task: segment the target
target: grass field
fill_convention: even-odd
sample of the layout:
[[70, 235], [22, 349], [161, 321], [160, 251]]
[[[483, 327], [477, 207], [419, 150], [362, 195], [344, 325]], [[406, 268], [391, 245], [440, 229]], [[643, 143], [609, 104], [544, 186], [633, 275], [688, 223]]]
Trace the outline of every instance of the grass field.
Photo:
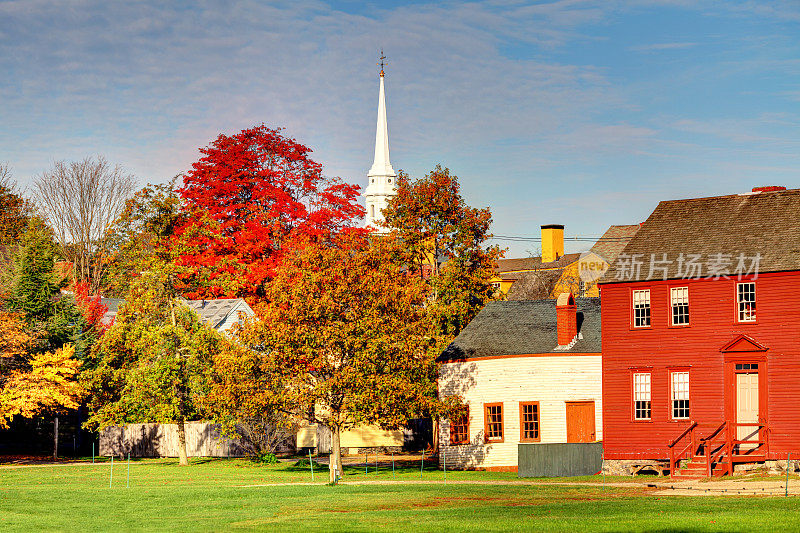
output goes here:
[[[715, 498], [655, 497], [650, 490], [633, 484], [629, 487], [577, 486], [531, 483], [520, 485], [482, 484], [458, 484], [459, 479], [500, 483], [519, 480], [513, 473], [450, 472], [445, 486], [442, 472], [426, 469], [422, 478], [431, 484], [407, 484], [401, 482], [421, 479], [418, 463], [399, 468], [394, 479], [390, 469], [364, 474], [363, 467], [347, 467], [342, 485], [326, 486], [326, 472], [320, 472], [313, 486], [311, 482], [309, 468], [298, 468], [289, 463], [265, 467], [241, 459], [226, 460], [196, 460], [189, 468], [179, 468], [174, 460], [131, 461], [130, 488], [126, 488], [128, 466], [123, 462], [115, 462], [113, 484], [109, 489], [110, 464], [71, 466], [0, 467], [0, 531], [33, 530], [85, 531], [102, 530], [198, 531], [218, 530], [345, 531], [457, 531], [472, 530], [505, 531], [553, 530], [564, 531], [775, 531], [800, 529], [800, 498]], [[397, 485], [358, 485], [354, 482], [400, 480]], [[295, 485], [257, 486], [272, 483], [287, 483]]]

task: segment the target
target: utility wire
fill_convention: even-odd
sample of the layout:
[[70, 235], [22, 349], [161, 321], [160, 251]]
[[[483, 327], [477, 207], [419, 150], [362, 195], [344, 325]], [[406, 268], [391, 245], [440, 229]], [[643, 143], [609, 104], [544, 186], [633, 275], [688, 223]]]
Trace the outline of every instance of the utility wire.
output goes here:
[[[573, 236], [571, 237], [564, 237], [564, 241], [597, 242], [627, 242], [631, 240], [631, 237], [611, 237], [605, 238], [601, 237], [581, 236]], [[541, 242], [543, 238], [539, 237], [516, 236], [502, 235], [493, 235], [490, 240], [500, 240], [526, 242]]]

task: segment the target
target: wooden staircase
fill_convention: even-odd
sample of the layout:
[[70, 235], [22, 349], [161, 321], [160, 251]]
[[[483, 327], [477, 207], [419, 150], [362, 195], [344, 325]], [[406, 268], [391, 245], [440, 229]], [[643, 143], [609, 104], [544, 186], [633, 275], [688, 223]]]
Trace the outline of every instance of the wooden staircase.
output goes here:
[[[764, 461], [766, 459], [768, 428], [765, 423], [745, 424], [724, 422], [706, 437], [697, 437], [697, 422], [693, 422], [681, 434], [668, 445], [670, 452], [670, 478], [678, 480], [700, 479], [733, 474], [735, 463]], [[758, 439], [739, 440], [735, 437], [737, 430], [740, 426], [755, 428], [753, 433], [758, 435]], [[683, 468], [679, 468], [680, 462], [688, 459]]]
[[[694, 455], [683, 468], [677, 468], [671, 472], [671, 478], [677, 480], [688, 480], [708, 478], [708, 458], [704, 455]], [[712, 477], [720, 477], [728, 473], [728, 464], [717, 462], [712, 465]]]

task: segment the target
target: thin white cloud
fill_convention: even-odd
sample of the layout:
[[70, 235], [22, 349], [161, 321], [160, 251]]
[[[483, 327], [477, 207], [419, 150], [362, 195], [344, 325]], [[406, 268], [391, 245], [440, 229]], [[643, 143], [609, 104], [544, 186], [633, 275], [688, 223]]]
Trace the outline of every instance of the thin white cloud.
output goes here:
[[692, 48], [698, 46], [699, 43], [695, 42], [668, 42], [664, 43], [658, 43], [643, 45], [632, 46], [629, 49], [633, 51], [644, 52], [648, 52], [670, 50], [676, 50]]

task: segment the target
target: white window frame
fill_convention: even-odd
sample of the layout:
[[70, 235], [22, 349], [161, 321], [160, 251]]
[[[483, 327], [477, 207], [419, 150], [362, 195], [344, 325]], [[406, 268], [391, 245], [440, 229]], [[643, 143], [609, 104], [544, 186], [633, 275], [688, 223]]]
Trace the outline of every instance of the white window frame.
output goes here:
[[[757, 309], [756, 304], [757, 300], [755, 282], [741, 282], [736, 284], [737, 314], [737, 322], [744, 323], [749, 323], [756, 322], [757, 318]], [[751, 286], [752, 290], [743, 294], [742, 289], [745, 286]], [[742, 298], [744, 294], [752, 295], [752, 300], [747, 300]], [[752, 305], [749, 309], [747, 306], [748, 303]]]
[[674, 371], [670, 373], [671, 391], [671, 410], [672, 418], [676, 420], [684, 420], [690, 418], [690, 379], [688, 371]]
[[[670, 305], [671, 325], [676, 326], [682, 326], [690, 324], [689, 313], [689, 294], [688, 287], [685, 286], [681, 287], [670, 287]], [[676, 322], [676, 318], [680, 318], [684, 320]], [[676, 309], [678, 310], [676, 315]]]
[[638, 328], [646, 328], [651, 326], [651, 310], [650, 289], [642, 289], [640, 290], [634, 290], [632, 298], [633, 306], [633, 327]]
[[[651, 379], [651, 372], [637, 372], [633, 374], [633, 398], [634, 420], [652, 420]], [[644, 416], [645, 412], [647, 416]]]

